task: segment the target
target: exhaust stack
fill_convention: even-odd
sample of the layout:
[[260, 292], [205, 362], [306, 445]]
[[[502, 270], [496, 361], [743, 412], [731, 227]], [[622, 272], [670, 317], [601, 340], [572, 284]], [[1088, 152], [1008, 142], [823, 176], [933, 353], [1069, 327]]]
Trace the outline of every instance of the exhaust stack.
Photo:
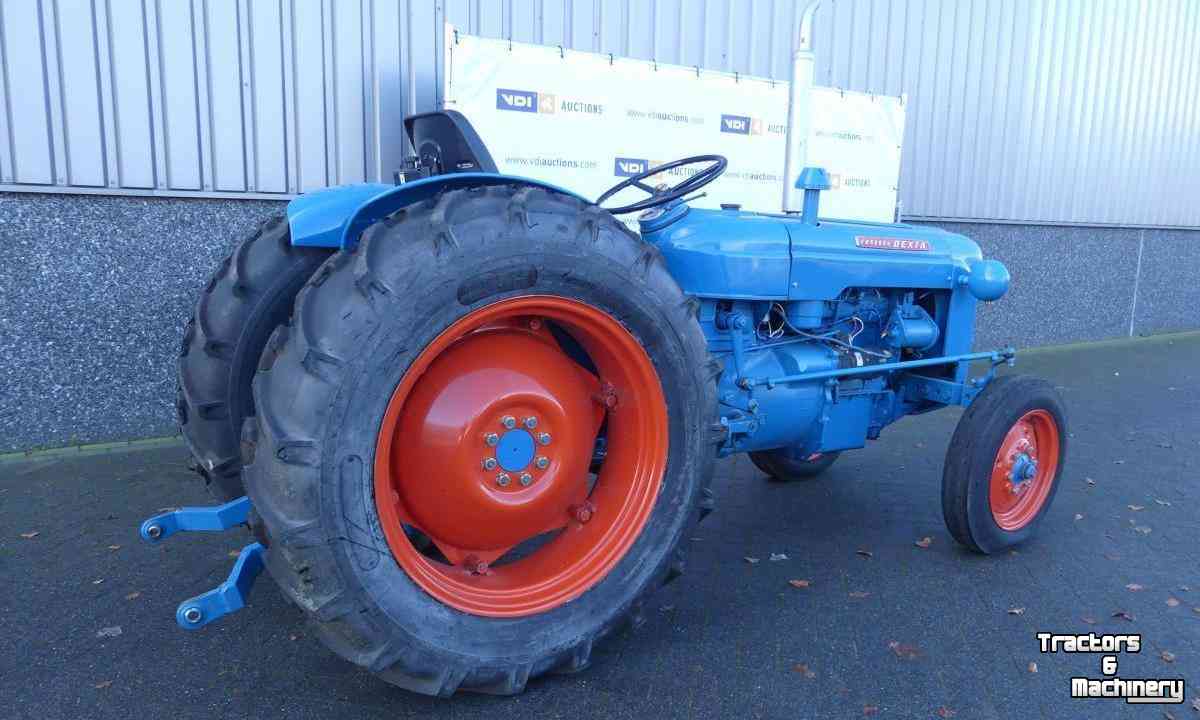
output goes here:
[[797, 25], [794, 30], [792, 67], [790, 81], [782, 208], [784, 213], [799, 213], [803, 211], [804, 191], [795, 186], [798, 176], [805, 165], [807, 148], [806, 143], [809, 117], [808, 106], [814, 71], [814, 59], [811, 34], [814, 14], [821, 0], [811, 0], [797, 16]]

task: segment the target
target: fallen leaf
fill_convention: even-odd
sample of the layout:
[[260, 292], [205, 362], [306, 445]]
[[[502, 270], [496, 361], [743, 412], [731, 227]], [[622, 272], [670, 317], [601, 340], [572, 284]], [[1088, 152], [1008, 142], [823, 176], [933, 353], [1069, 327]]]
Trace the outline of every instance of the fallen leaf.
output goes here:
[[807, 664], [803, 663], [798, 663], [793, 666], [793, 671], [800, 674], [807, 679], [811, 679], [816, 676], [815, 672], [811, 670]]
[[942, 718], [950, 718], [956, 716], [956, 711], [943, 706], [936, 711], [937, 715]]
[[1135, 532], [1145, 535], [1151, 534], [1152, 530], [1149, 526], [1135, 526], [1134, 528]]
[[1200, 614], [1200, 607], [1194, 607], [1193, 610], [1195, 613]]
[[667, 613], [671, 612], [675, 610], [675, 605], [671, 604], [665, 604], [659, 607], [659, 611], [663, 613]]
[[240, 551], [234, 550], [228, 552], [228, 557], [235, 558], [239, 557], [240, 553]]
[[863, 716], [873, 716], [879, 713], [879, 707], [875, 705], [863, 705]]
[[1200, 713], [1200, 698], [1193, 698], [1192, 709]]
[[1091, 486], [1095, 486], [1097, 484], [1095, 480], [1089, 477], [1085, 478], [1085, 482], [1089, 485]]
[[1173, 597], [1169, 597], [1166, 601], [1166, 604], [1170, 607], [1176, 607], [1180, 604], [1179, 600]]
[[1094, 618], [1089, 616], [1085, 616], [1080, 619], [1085, 623], [1091, 625], [1095, 625], [1098, 621]]
[[1170, 443], [1164, 442], [1160, 442], [1156, 444], [1158, 447], [1166, 449], [1170, 449], [1174, 446]]
[[1145, 586], [1135, 583], [1131, 583], [1124, 586], [1129, 590], [1135, 592], [1143, 590]]
[[1104, 554], [1105, 559], [1112, 561], [1116, 561], [1120, 559], [1119, 555], [1108, 553]]
[[98, 585], [103, 583], [104, 579], [100, 578], [102, 579], [97, 579], [92, 581], [93, 586], [94, 585]]
[[873, 553], [864, 549], [856, 549], [856, 554], [860, 556], [868, 559], [873, 557]]
[[1085, 517], [1084, 516], [1083, 514], [1078, 514], [1078, 513], [1074, 515], [1074, 520], [1077, 521], [1081, 520]]
[[1185, 585], [1183, 585], [1179, 587], [1180, 592], [1181, 591], [1186, 592], [1190, 591], [1190, 587]]
[[910, 660], [917, 658], [920, 654], [919, 649], [915, 646], [906, 644], [902, 644], [897, 641], [891, 641], [887, 645], [897, 657]]
[[1022, 615], [1026, 612], [1024, 607], [1011, 607], [1007, 612], [1011, 615]]
[[857, 599], [861, 599], [870, 596], [870, 592], [860, 591], [853, 591], [849, 593], [849, 597]]
[[1145, 506], [1130, 504], [1127, 507], [1132, 511], [1137, 512], [1145, 509]]
[[1038, 668], [1037, 663], [1031, 661], [1028, 666], [1028, 671], [1031, 673], [1038, 673]]
[[133, 600], [140, 597], [141, 593], [136, 591], [128, 594], [125, 597], [126, 600]]
[[773, 562], [778, 561], [789, 560], [788, 555], [784, 553], [770, 553], [769, 560]]
[[923, 549], [927, 549], [932, 545], [933, 539], [929, 535], [918, 540], [914, 544], [918, 547]]
[[32, 532], [22, 533], [19, 536], [25, 539], [32, 539], [40, 535], [40, 531], [30, 531]]
[[1168, 501], [1167, 501], [1159, 499], [1155, 499], [1154, 502], [1159, 505], [1161, 506], [1165, 506], [1169, 507], [1173, 504]]
[[1123, 619], [1130, 622], [1134, 621], [1134, 617], [1130, 612], [1119, 610], [1112, 613], [1111, 617]]
[[810, 587], [811, 583], [808, 579], [793, 579], [788, 581], [789, 585], [794, 586], [792, 587], [803, 589]]
[[1010, 556], [1015, 556], [1019, 554], [1019, 553], [1016, 549], [1012, 549], [1008, 552]]
[[121, 546], [116, 544], [112, 544], [108, 546], [109, 551], [114, 551], [118, 550], [122, 547]]
[[1165, 720], [1176, 720], [1176, 718], [1174, 714], [1169, 711], [1164, 711], [1164, 716]]
[[100, 629], [95, 635], [99, 638], [110, 638], [120, 636], [122, 633], [122, 628], [119, 626], [113, 626], [109, 627], [105, 627]]
[[756, 564], [760, 562], [760, 558], [749, 556], [744, 556], [744, 561], [749, 564]]
[[93, 685], [95, 689], [104, 689], [109, 687], [113, 684], [113, 680], [105, 680], [107, 681], [102, 681]]
[[1161, 659], [1166, 662], [1171, 663], [1175, 661], [1176, 657], [1174, 654], [1168, 651], [1164, 650], [1160, 654]]
[[1123, 460], [1116, 460], [1115, 459], [1114, 464], [1120, 465], [1125, 464], [1125, 460], [1121, 459]]

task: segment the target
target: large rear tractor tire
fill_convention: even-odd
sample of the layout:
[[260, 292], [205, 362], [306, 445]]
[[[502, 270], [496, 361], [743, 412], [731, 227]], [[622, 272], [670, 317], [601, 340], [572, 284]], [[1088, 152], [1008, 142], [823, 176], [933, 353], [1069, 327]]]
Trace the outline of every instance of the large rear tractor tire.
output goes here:
[[958, 543], [983, 554], [994, 554], [1031, 538], [1056, 495], [1066, 458], [1068, 434], [1065, 409], [1058, 394], [1048, 382], [1028, 375], [1003, 376], [991, 381], [962, 415], [947, 451], [943, 475], [942, 502], [945, 524]]
[[[460, 690], [500, 694], [519, 693], [529, 679], [550, 671], [576, 671], [588, 666], [594, 644], [639, 615], [645, 595], [684, 570], [682, 538], [700, 513], [715, 457], [716, 363], [708, 356], [695, 301], [685, 297], [656, 252], [607, 213], [572, 197], [532, 187], [502, 186], [451, 191], [396, 213], [367, 230], [358, 246], [325, 264], [298, 295], [293, 323], [274, 334], [254, 384], [257, 415], [246, 426], [251, 459], [243, 474], [268, 544], [267, 568], [287, 596], [307, 614], [322, 641], [339, 655], [412, 692], [446, 696]], [[602, 432], [606, 449], [597, 474], [588, 473]]]
[[196, 468], [218, 499], [227, 500], [242, 496], [240, 434], [244, 419], [253, 414], [251, 382], [262, 351], [273, 329], [289, 319], [297, 291], [322, 262], [331, 255], [328, 249], [291, 247], [288, 223], [281, 214], [265, 220], [228, 255], [203, 290], [185, 330], [178, 365], [176, 410], [179, 426], [193, 456]]

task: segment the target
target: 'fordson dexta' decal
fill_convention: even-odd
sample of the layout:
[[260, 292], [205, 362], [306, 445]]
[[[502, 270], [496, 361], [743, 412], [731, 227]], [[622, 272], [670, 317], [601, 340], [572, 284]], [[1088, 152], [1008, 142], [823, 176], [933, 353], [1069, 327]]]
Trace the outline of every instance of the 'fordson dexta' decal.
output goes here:
[[928, 240], [880, 236], [855, 236], [855, 245], [860, 248], [887, 250], [914, 251], [931, 251], [931, 246]]

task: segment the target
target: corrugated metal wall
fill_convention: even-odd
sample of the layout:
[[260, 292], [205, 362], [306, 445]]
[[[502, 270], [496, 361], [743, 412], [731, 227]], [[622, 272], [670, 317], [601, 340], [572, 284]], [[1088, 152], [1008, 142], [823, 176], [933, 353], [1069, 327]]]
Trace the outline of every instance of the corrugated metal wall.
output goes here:
[[[401, 117], [437, 104], [441, 23], [447, 19], [465, 32], [786, 79], [796, 5], [792, 0], [150, 0], [0, 0], [0, 189], [83, 188], [154, 193], [291, 193], [331, 184], [386, 178], [404, 153]], [[817, 17], [815, 39], [820, 84], [910, 97], [902, 196], [906, 216], [1129, 225], [1200, 226], [1194, 179], [1200, 160], [1200, 0], [826, 0]]]

